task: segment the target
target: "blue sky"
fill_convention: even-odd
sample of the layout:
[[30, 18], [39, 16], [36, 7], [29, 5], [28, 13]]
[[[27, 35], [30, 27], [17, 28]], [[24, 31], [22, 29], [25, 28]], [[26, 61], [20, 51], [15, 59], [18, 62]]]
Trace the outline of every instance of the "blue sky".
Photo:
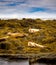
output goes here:
[[20, 18], [18, 19], [23, 18], [47, 18], [45, 19], [49, 18], [52, 19], [56, 19], [56, 0], [0, 0], [0, 18]]

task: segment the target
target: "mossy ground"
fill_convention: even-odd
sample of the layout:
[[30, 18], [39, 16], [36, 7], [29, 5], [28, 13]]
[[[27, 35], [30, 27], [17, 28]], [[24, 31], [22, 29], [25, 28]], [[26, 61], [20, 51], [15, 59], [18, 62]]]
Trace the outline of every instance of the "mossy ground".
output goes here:
[[[19, 38], [21, 37], [15, 38], [11, 37], [7, 39], [4, 41], [0, 41], [0, 53], [4, 53], [15, 54], [21, 54], [25, 53], [23, 54], [29, 53], [27, 54], [32, 53], [37, 53], [35, 54], [42, 53], [47, 53], [51, 52], [56, 53], [56, 20], [48, 20], [44, 21], [40, 19], [25, 19], [19, 20], [15, 19], [12, 19], [8, 20], [0, 20], [0, 38], [7, 36], [7, 33], [10, 32], [15, 32], [26, 33], [29, 35], [27, 37], [23, 37]], [[48, 49], [45, 48], [45, 49], [40, 48], [36, 47], [28, 47], [28, 41], [32, 41], [38, 43], [36, 44], [41, 44], [48, 47]], [[33, 28], [42, 29], [40, 31], [32, 34], [31, 33], [30, 34], [28, 30], [29, 28]], [[3, 48], [1, 48], [1, 44], [5, 44], [7, 46]]]

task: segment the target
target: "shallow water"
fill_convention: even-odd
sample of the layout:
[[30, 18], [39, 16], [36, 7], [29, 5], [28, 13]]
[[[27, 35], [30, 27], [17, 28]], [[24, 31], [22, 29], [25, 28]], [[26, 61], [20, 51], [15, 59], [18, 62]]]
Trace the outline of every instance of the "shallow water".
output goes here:
[[[1, 58], [0, 59], [0, 65], [29, 65], [29, 61], [27, 60], [22, 59], [16, 60], [9, 60]], [[41, 63], [35, 62], [37, 63], [33, 63], [30, 65], [56, 65], [56, 63], [51, 63], [53, 64], [49, 63]]]
[[29, 65], [29, 64], [28, 60], [21, 60], [15, 61], [17, 60], [13, 61], [10, 61], [2, 59], [0, 59], [0, 65]]
[[56, 65], [56, 64], [46, 63], [35, 63], [33, 64], [30, 65]]

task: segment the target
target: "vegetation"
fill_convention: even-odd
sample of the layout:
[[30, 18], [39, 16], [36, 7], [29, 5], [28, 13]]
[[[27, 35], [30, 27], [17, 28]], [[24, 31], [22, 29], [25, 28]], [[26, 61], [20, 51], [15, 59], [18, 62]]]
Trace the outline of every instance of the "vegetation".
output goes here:
[[[0, 38], [6, 37], [8, 32], [13, 32], [18, 33], [16, 32], [24, 33], [28, 34], [28, 36], [22, 37], [12, 38], [14, 37], [7, 38], [6, 40], [2, 40], [2, 42], [0, 39], [0, 54], [3, 53], [18, 54], [22, 54], [25, 53], [23, 54], [29, 53], [27, 54], [32, 53], [36, 53], [34, 54], [41, 53], [47, 53], [52, 52], [56, 53], [56, 20], [44, 20], [46, 21], [39, 19], [27, 19], [23, 18], [22, 20], [15, 19], [5, 20], [0, 20]], [[49, 48], [41, 49], [43, 48], [33, 47], [28, 47], [28, 41], [32, 41], [38, 43], [36, 44], [41, 44], [48, 47]], [[34, 33], [29, 33], [28, 29], [31, 28], [42, 29], [38, 32]]]

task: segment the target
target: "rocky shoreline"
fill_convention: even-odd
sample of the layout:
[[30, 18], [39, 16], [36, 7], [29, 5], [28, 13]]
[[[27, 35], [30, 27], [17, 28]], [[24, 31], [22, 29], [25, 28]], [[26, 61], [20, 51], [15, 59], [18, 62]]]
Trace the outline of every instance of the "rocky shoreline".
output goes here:
[[29, 59], [29, 62], [32, 63], [38, 61], [40, 59], [44, 59], [48, 60], [46, 59], [50, 60], [54, 60], [55, 59], [56, 61], [56, 54], [52, 53], [44, 53], [40, 54], [34, 54], [36, 55], [32, 54], [34, 55], [30, 54], [28, 55], [26, 54], [22, 55], [24, 54], [18, 55], [20, 54], [15, 55], [17, 54], [12, 55], [14, 54], [8, 55], [10, 54], [5, 55], [7, 54], [2, 55], [4, 54], [1, 55], [0, 53], [0, 58], [5, 58], [10, 59], [14, 60], [12, 59], [18, 59], [16, 60], [21, 59]]

